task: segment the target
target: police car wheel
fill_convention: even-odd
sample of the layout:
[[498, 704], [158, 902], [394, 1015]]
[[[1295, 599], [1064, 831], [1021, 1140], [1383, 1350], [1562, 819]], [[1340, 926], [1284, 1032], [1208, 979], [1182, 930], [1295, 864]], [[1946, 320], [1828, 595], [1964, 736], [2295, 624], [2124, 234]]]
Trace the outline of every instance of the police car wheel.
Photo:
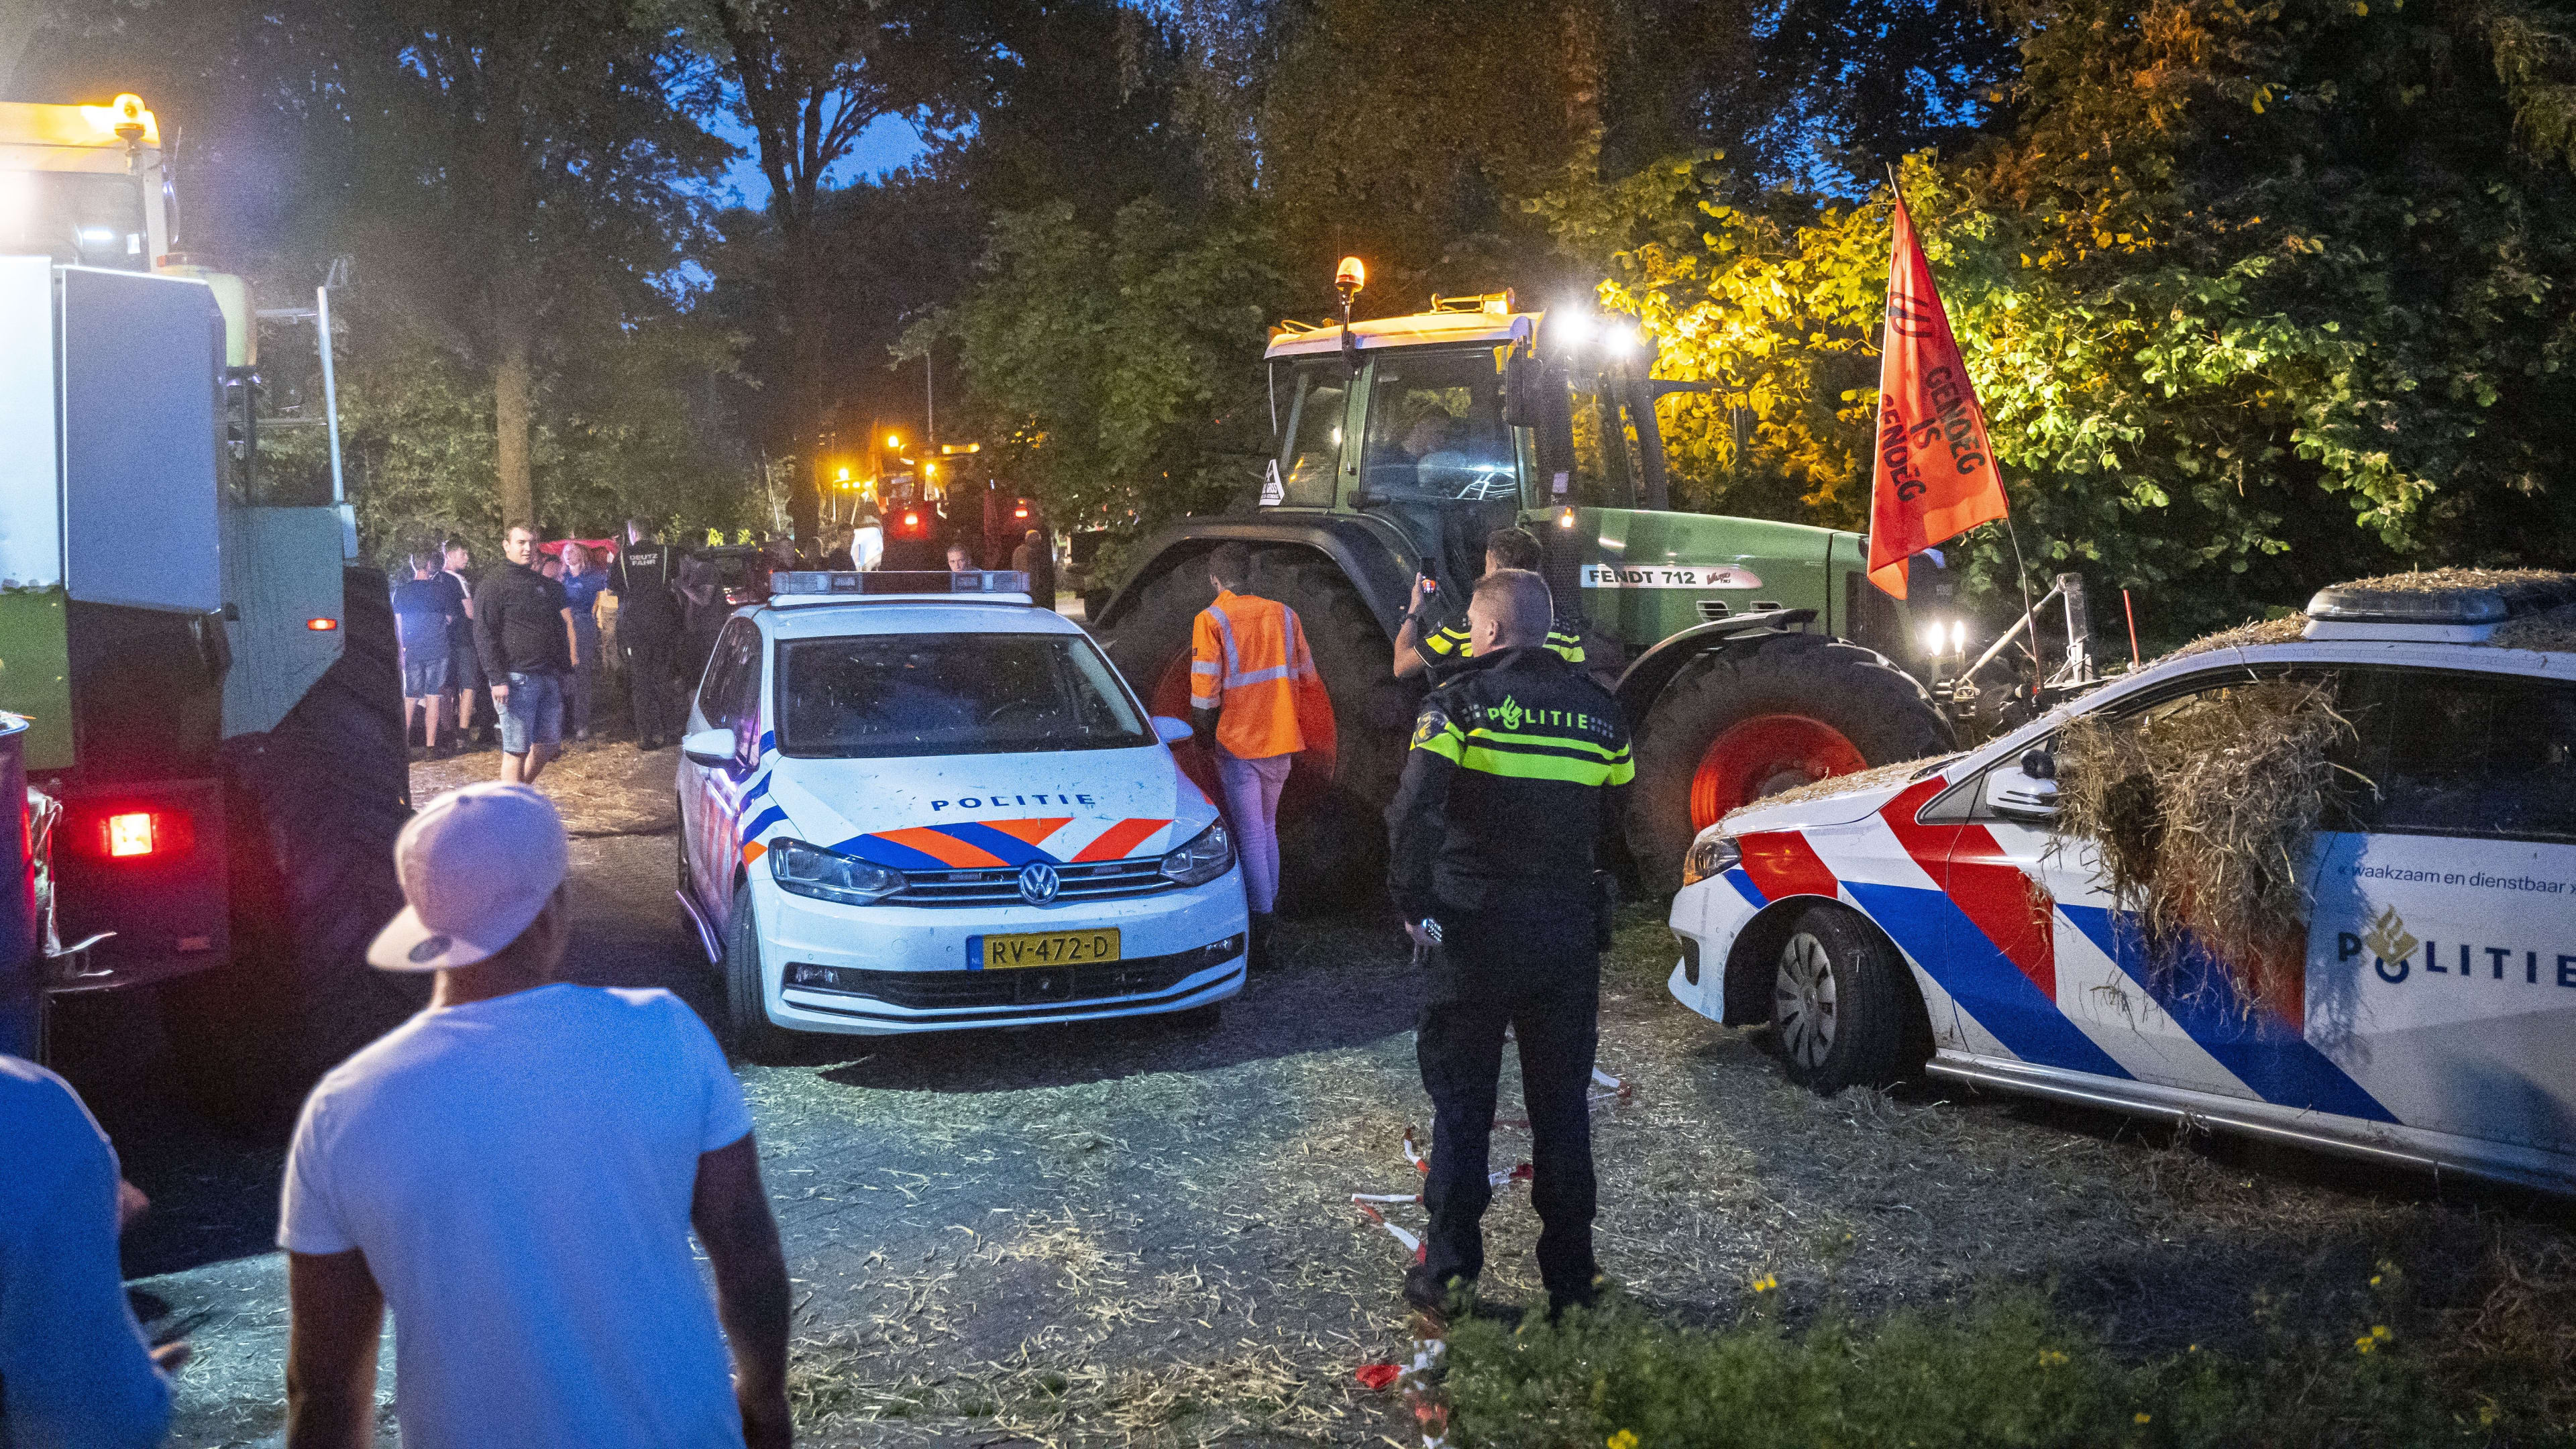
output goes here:
[[1809, 907], [1793, 921], [1772, 964], [1768, 993], [1775, 1048], [1790, 1079], [1825, 1095], [1853, 1085], [1886, 1086], [1909, 1074], [1905, 1054], [1909, 978], [1898, 955], [1868, 923], [1840, 906], [1821, 904]]
[[761, 973], [756, 920], [749, 886], [737, 887], [725, 938], [724, 970], [728, 1035], [735, 1054], [759, 1064], [780, 1061], [794, 1045], [794, 1035], [774, 1024], [768, 1015]]

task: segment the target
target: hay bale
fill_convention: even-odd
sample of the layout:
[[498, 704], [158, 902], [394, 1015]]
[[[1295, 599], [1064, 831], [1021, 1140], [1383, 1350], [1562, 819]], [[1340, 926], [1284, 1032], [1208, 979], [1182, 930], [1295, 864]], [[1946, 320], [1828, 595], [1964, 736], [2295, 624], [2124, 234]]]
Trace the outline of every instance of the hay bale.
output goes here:
[[2080, 716], [2063, 731], [2057, 748], [2060, 830], [2097, 847], [2104, 886], [2118, 908], [2135, 916], [2154, 970], [2173, 972], [2193, 944], [2202, 949], [2248, 1003], [2271, 997], [2283, 973], [2301, 970], [2310, 896], [2300, 877], [2314, 831], [2339, 804], [2342, 772], [2329, 755], [2354, 732], [2335, 707], [2332, 677], [2318, 683], [2269, 678], [2198, 696], [2123, 718]]

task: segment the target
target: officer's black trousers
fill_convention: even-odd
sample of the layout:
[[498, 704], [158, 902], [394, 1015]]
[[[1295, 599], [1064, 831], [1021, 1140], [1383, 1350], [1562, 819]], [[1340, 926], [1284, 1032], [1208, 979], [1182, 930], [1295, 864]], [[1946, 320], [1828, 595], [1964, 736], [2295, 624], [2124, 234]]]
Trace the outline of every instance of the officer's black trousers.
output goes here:
[[[1596, 1183], [1590, 1145], [1588, 1092], [1598, 1031], [1597, 963], [1586, 915], [1579, 937], [1570, 932], [1515, 933], [1519, 939], [1444, 919], [1448, 940], [1431, 994], [1417, 1024], [1417, 1053], [1436, 1119], [1424, 1199], [1431, 1218], [1424, 1263], [1436, 1280], [1480, 1276], [1484, 1257], [1480, 1218], [1490, 1202], [1489, 1145], [1496, 1112], [1502, 1046], [1507, 1025], [1517, 1041], [1533, 1146], [1532, 1203], [1542, 1222], [1536, 1257], [1552, 1303], [1589, 1302], [1596, 1271], [1590, 1232], [1596, 1208]], [[1553, 960], [1531, 960], [1542, 945], [1558, 948]]]
[[620, 643], [625, 663], [635, 732], [639, 742], [666, 738], [681, 727], [673, 680], [674, 640], [671, 634], [638, 632], [633, 638], [621, 633]]

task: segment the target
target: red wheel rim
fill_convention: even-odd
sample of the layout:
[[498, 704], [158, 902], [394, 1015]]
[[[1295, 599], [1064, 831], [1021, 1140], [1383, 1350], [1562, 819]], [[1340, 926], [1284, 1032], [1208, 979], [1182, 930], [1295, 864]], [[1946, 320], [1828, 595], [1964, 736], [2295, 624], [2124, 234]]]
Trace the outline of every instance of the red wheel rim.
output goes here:
[[1866, 762], [1857, 748], [1838, 730], [1810, 717], [1775, 713], [1746, 719], [1721, 732], [1704, 753], [1692, 779], [1690, 806], [1694, 831], [1707, 827], [1731, 810], [1753, 800], [1812, 781], [1865, 769]]
[[[1279, 815], [1282, 822], [1292, 820], [1325, 792], [1334, 774], [1337, 758], [1337, 721], [1320, 687], [1301, 697], [1298, 718], [1306, 748], [1299, 753], [1281, 793]], [[1151, 714], [1190, 720], [1190, 657], [1185, 650], [1174, 655], [1157, 676], [1146, 700]], [[1222, 803], [1221, 787], [1210, 754], [1191, 740], [1171, 747], [1182, 771], [1214, 801]]]

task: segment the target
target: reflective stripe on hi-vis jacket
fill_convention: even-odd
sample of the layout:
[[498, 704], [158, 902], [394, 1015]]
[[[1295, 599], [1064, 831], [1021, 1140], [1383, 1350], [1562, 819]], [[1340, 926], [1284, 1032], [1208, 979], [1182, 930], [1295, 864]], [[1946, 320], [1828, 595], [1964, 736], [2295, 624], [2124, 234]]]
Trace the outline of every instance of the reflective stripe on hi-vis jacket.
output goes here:
[[1499, 706], [1468, 713], [1471, 725], [1463, 729], [1455, 716], [1439, 716], [1426, 709], [1411, 747], [1445, 758], [1466, 770], [1513, 779], [1547, 780], [1592, 787], [1627, 785], [1635, 776], [1630, 747], [1611, 714], [1523, 708], [1508, 695]]
[[1295, 709], [1298, 682], [1315, 678], [1315, 668], [1295, 612], [1277, 601], [1225, 591], [1194, 620], [1191, 674], [1192, 707], [1220, 708], [1216, 743], [1238, 758], [1256, 759], [1294, 753], [1305, 748]]
[[[1473, 655], [1469, 630], [1465, 626], [1453, 623], [1421, 635], [1415, 647], [1429, 664], [1452, 664]], [[1546, 649], [1569, 663], [1580, 665], [1587, 661], [1581, 638], [1569, 631], [1552, 627], [1545, 642]]]

